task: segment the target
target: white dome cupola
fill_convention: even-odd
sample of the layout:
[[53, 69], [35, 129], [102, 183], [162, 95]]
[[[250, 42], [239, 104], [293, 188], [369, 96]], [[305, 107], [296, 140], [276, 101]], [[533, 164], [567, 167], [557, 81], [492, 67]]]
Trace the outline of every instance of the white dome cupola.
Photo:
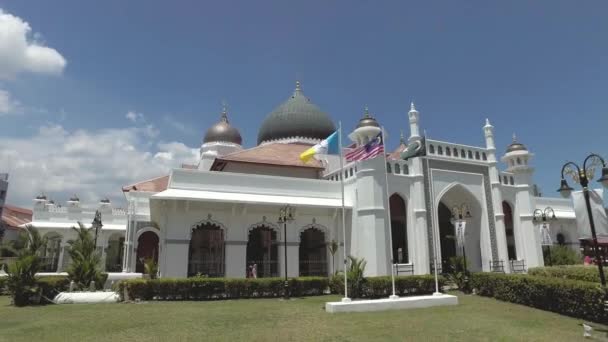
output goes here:
[[349, 134], [349, 138], [358, 145], [362, 145], [368, 142], [379, 134], [380, 134], [382, 130], [379, 124], [375, 118], [370, 114], [367, 105], [364, 110], [363, 117], [359, 121], [354, 131]]

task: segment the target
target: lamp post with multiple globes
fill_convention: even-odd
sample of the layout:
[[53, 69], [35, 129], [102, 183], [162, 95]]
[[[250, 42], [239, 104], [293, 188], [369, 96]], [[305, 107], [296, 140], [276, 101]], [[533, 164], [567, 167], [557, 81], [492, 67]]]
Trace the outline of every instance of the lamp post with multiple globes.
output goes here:
[[598, 265], [600, 280], [603, 287], [607, 286], [603, 268], [603, 259], [600, 254], [592, 211], [590, 201], [589, 188], [588, 190], [589, 181], [592, 180], [597, 168], [601, 167], [602, 171], [601, 176], [598, 180], [604, 187], [608, 187], [608, 166], [603, 158], [596, 154], [591, 154], [584, 159], [582, 170], [578, 165], [573, 162], [568, 162], [563, 165], [561, 172], [561, 183], [560, 187], [557, 191], [565, 198], [569, 198], [572, 192], [573, 188], [569, 186], [564, 176], [568, 174], [574, 182], [580, 184], [582, 188], [586, 206], [592, 237], [596, 261]]
[[284, 284], [284, 299], [289, 299], [289, 284], [288, 277], [287, 254], [287, 223], [294, 221], [294, 214], [295, 208], [288, 205], [280, 208], [279, 214], [279, 218], [277, 222], [280, 226], [282, 223], [284, 230], [284, 275], [285, 279]]
[[552, 242], [550, 239], [550, 235], [548, 235], [548, 238], [545, 238], [544, 234], [550, 234], [548, 231], [548, 220], [556, 220], [555, 212], [552, 207], [547, 207], [543, 210], [539, 209], [535, 209], [533, 213], [533, 221], [538, 224], [539, 224], [541, 241], [541, 246], [548, 246], [548, 253], [549, 267], [552, 263], [551, 254], [551, 248]]

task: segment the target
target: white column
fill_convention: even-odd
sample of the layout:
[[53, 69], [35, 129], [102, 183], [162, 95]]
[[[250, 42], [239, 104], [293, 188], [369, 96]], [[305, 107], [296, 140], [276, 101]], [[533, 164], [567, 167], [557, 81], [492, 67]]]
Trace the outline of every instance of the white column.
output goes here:
[[423, 172], [423, 163], [421, 158], [412, 158], [410, 164], [410, 172], [413, 178], [410, 188], [410, 200], [407, 204], [408, 212], [407, 232], [408, 236], [408, 250], [410, 257], [410, 262], [414, 264], [414, 270], [415, 274], [429, 274], [431, 261], [428, 245], [429, 238], [428, 235], [428, 229], [425, 188], [424, 184], [425, 180]]

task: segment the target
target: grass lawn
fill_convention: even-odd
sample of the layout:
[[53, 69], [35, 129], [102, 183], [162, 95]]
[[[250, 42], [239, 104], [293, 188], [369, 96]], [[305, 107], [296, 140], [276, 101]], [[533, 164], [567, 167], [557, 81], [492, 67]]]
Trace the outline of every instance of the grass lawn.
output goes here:
[[256, 341], [427, 341], [431, 340], [468, 341], [573, 341], [582, 339], [581, 320], [482, 297], [461, 295], [459, 306], [370, 313], [328, 314], [324, 312], [324, 302], [340, 299], [336, 296], [300, 298], [286, 302], [276, 299], [262, 299], [201, 302], [154, 302], [135, 304], [60, 305], [19, 308], [9, 306], [9, 297], [0, 297], [0, 341]]

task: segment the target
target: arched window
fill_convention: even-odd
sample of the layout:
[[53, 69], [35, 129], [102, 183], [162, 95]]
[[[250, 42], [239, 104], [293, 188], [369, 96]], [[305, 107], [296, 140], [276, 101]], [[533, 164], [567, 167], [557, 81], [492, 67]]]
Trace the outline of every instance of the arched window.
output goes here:
[[397, 162], [394, 167], [395, 169], [395, 174], [400, 174], [401, 172], [400, 166]]
[[144, 263], [148, 260], [153, 260], [156, 264], [158, 263], [159, 247], [159, 237], [155, 232], [151, 231], [146, 231], [140, 235], [137, 241], [136, 264], [136, 273], [144, 273]]
[[57, 272], [58, 270], [62, 236], [56, 233], [52, 232], [45, 235], [46, 239], [46, 245], [41, 255], [42, 267], [42, 272]]
[[515, 241], [514, 231], [513, 212], [511, 206], [504, 200], [502, 204], [503, 209], [505, 226], [505, 230], [507, 242], [508, 256], [509, 260], [517, 260], [516, 246]]
[[475, 158], [476, 160], [480, 160], [480, 156], [479, 151], [476, 151], [475, 154]]
[[387, 169], [387, 173], [392, 173], [391, 166], [391, 164], [387, 162], [386, 165]]
[[403, 167], [403, 174], [407, 175], [408, 173], [409, 175], [409, 166], [406, 164], [404, 164]]
[[513, 166], [515, 165], [514, 159], [513, 161], [511, 158], [510, 163], [510, 165]]
[[520, 165], [521, 165], [521, 160], [518, 156], [517, 158], [517, 164]]
[[350, 168], [350, 176], [352, 177], [354, 173], [353, 170], [353, 168]]
[[562, 246], [565, 245], [566, 241], [564, 234], [560, 233], [556, 234], [557, 244]]
[[327, 276], [327, 250], [325, 240], [325, 233], [321, 230], [313, 227], [307, 229], [300, 233], [299, 260], [299, 276]]
[[506, 185], [508, 185], [508, 178], [505, 174], [505, 176], [503, 176], [503, 183]]
[[510, 185], [514, 185], [514, 178], [512, 176], [509, 178], [510, 184]]
[[406, 202], [402, 197], [397, 194], [393, 194], [389, 199], [390, 205], [391, 224], [392, 244], [394, 260], [398, 263], [408, 263], [409, 259], [408, 251], [407, 236]]
[[469, 159], [473, 159], [473, 155], [471, 150], [468, 150], [468, 157]]
[[202, 275], [210, 277], [224, 277], [225, 256], [224, 249], [224, 231], [217, 225], [205, 223], [193, 228], [190, 242], [188, 276]]
[[260, 277], [274, 277], [278, 276], [278, 258], [277, 235], [276, 231], [269, 227], [264, 225], [255, 228], [250, 231], [247, 245], [246, 256], [247, 276], [252, 276], [250, 269], [255, 268], [255, 276]]
[[451, 156], [451, 151], [450, 147], [446, 147], [446, 156]]
[[345, 170], [344, 173], [344, 177], [345, 179], [348, 178], [348, 170]]
[[434, 145], [430, 144], [429, 147], [429, 153], [431, 154], [435, 154], [435, 149]]
[[123, 233], [114, 233], [109, 238], [106, 250], [105, 265], [105, 272], [122, 272], [122, 263], [124, 251], [124, 243], [125, 239]]
[[438, 146], [437, 150], [438, 154], [439, 155], [443, 155], [443, 150], [441, 146]]
[[466, 158], [466, 153], [464, 149], [461, 149], [461, 155], [460, 153], [461, 158]]
[[482, 155], [482, 160], [486, 161], [487, 160], [487, 156], [485, 152], [483, 152]]

